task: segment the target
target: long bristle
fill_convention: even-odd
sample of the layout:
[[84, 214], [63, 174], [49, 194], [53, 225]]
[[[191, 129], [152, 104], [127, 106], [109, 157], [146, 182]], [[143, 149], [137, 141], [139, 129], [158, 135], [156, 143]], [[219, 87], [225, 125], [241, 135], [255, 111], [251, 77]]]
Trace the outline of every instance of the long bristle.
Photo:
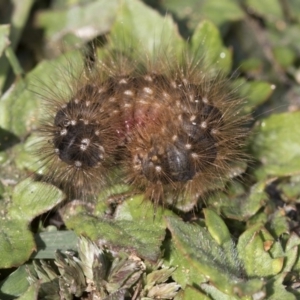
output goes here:
[[[206, 73], [207, 67], [190, 53], [182, 53], [181, 60], [167, 49], [158, 49], [152, 58], [141, 50], [136, 49], [129, 55], [128, 45], [124, 45], [124, 51], [110, 50], [103, 59], [96, 61], [93, 72], [84, 72], [75, 80], [68, 97], [61, 95], [46, 100], [49, 114], [40, 130], [45, 137], [45, 141], [38, 151], [48, 167], [46, 179], [78, 197], [97, 193], [106, 186], [118, 183], [127, 183], [137, 192], [143, 192], [146, 198], [157, 203], [175, 203], [179, 198], [183, 198], [195, 205], [199, 197], [209, 190], [213, 189], [217, 181], [229, 174], [231, 163], [241, 161], [246, 157], [242, 150], [247, 132], [246, 126], [247, 118], [242, 113], [242, 101], [238, 99], [230, 87], [229, 81], [221, 74], [213, 75]], [[112, 175], [116, 169], [121, 175], [117, 177]]]

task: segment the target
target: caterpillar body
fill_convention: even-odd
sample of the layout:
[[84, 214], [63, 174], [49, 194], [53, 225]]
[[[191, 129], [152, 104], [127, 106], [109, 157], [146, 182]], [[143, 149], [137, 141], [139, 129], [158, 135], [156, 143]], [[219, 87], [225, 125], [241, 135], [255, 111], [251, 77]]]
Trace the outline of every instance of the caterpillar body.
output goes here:
[[46, 100], [49, 113], [40, 130], [45, 138], [39, 150], [40, 156], [46, 166], [46, 180], [59, 186], [70, 195], [77, 198], [96, 194], [106, 187], [119, 183], [130, 185], [134, 192], [140, 192], [155, 203], [169, 204], [173, 205], [179, 202], [185, 203], [184, 210], [190, 210], [205, 192], [214, 188], [216, 182], [224, 180], [229, 172], [232, 163], [245, 160], [245, 156], [242, 150], [247, 132], [246, 123], [248, 118], [242, 113], [242, 102], [230, 87], [228, 79], [221, 75], [208, 75], [201, 59], [195, 59], [195, 55], [187, 51], [181, 55], [181, 59], [167, 49], [160, 49], [153, 58], [149, 58], [145, 51], [136, 49], [129, 55], [125, 50], [117, 53], [111, 50], [105, 58], [95, 60], [93, 70], [84, 70], [71, 88], [71, 93], [67, 98], [59, 95]]

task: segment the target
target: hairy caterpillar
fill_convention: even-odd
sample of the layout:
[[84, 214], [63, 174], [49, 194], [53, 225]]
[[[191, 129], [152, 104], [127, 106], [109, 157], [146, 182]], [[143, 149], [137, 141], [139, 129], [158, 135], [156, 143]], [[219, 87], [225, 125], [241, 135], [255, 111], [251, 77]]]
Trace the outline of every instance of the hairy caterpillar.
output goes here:
[[53, 95], [46, 99], [48, 115], [40, 130], [45, 139], [39, 150], [40, 156], [46, 166], [45, 180], [59, 186], [70, 195], [77, 198], [96, 193], [113, 184], [122, 183], [130, 185], [134, 192], [141, 192], [155, 203], [172, 204], [182, 201], [190, 203], [186, 207], [192, 208], [200, 196], [215, 186], [217, 181], [223, 180], [230, 171], [231, 164], [245, 159], [242, 149], [247, 131], [245, 125], [247, 118], [241, 112], [241, 101], [230, 88], [228, 79], [221, 75], [208, 75], [201, 60], [195, 58], [195, 53], [184, 50], [180, 58], [167, 48], [158, 50], [153, 59], [141, 50], [135, 49], [130, 54], [123, 44], [123, 51], [110, 50], [105, 57], [94, 62], [93, 70], [84, 70], [70, 87], [71, 95]]

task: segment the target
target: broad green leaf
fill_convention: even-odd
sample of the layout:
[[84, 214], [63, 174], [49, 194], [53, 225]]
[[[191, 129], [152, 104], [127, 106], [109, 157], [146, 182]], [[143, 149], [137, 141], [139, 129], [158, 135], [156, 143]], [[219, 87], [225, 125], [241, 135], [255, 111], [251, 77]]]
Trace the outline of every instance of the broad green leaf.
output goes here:
[[210, 298], [201, 292], [197, 289], [191, 286], [187, 286], [184, 290], [182, 290], [178, 293], [174, 299], [175, 300], [210, 300]]
[[220, 1], [218, 0], [212, 0], [208, 1], [204, 0], [189, 0], [185, 1], [177, 0], [166, 0], [162, 2], [164, 7], [168, 11], [175, 13], [181, 20], [188, 20], [187, 25], [189, 29], [193, 30], [201, 20], [207, 19], [214, 22], [216, 25], [220, 26], [231, 21], [236, 21], [240, 20], [244, 18], [244, 13], [237, 1], [227, 0]]
[[219, 290], [214, 286], [206, 283], [202, 283], [200, 286], [203, 291], [213, 299], [219, 300], [217, 299], [228, 300], [238, 300], [238, 298], [231, 295], [230, 296]]
[[240, 6], [238, 1], [234, 0], [225, 0], [221, 1], [217, 0], [212, 0], [208, 1], [203, 1], [202, 14], [207, 18], [217, 25], [219, 26], [222, 25], [227, 22], [232, 21], [237, 21], [241, 20], [245, 17], [245, 13], [244, 12]]
[[297, 112], [287, 113], [275, 114], [261, 121], [253, 136], [251, 147], [255, 157], [261, 161], [263, 165], [261, 170], [264, 174], [274, 176], [284, 176], [296, 173], [300, 173], [300, 138], [299, 140], [300, 132], [300, 111], [295, 111]]
[[51, 99], [51, 97], [67, 97], [70, 91], [71, 80], [79, 77], [80, 72], [82, 72], [83, 64], [81, 53], [78, 51], [74, 51], [61, 56], [54, 60], [50, 61], [44, 61], [38, 64], [36, 68], [26, 75], [25, 79], [21, 79], [6, 92], [2, 97], [0, 103], [0, 126], [5, 129], [18, 136], [24, 135], [37, 126], [37, 120], [41, 118], [41, 115], [47, 115], [47, 110], [45, 106], [41, 111], [42, 104], [42, 100], [47, 99]]
[[299, 203], [300, 201], [300, 176], [298, 175], [295, 176], [291, 176], [288, 180], [283, 181], [278, 184], [278, 189], [281, 193], [281, 196], [285, 202], [292, 203]]
[[28, 230], [28, 223], [24, 220], [12, 219], [14, 220], [4, 219], [6, 220], [1, 219], [0, 228], [0, 250], [1, 254], [0, 259], [0, 268], [7, 268], [16, 267], [27, 261], [31, 254], [35, 249], [35, 245], [32, 233]]
[[33, 300], [38, 299], [38, 291], [41, 283], [38, 281], [29, 286], [27, 290], [23, 295], [16, 299], [21, 300]]
[[23, 181], [16, 186], [12, 197], [12, 201], [9, 208], [8, 217], [11, 219], [21, 220], [23, 222], [29, 222], [35, 217], [41, 214], [50, 210], [64, 200], [65, 196], [62, 191], [53, 186], [49, 184], [38, 182], [34, 182], [29, 179]]
[[33, 133], [27, 138], [25, 142], [18, 145], [13, 148], [13, 150], [15, 154], [15, 162], [18, 169], [23, 170], [31, 171], [40, 175], [44, 174], [45, 171], [47, 167], [45, 166], [45, 162], [39, 159], [39, 157], [37, 154], [38, 146], [43, 140], [43, 138], [35, 133]]
[[238, 244], [237, 246], [239, 254], [239, 258], [243, 261], [248, 276], [259, 277], [270, 276], [278, 274], [282, 270], [284, 261], [284, 257], [273, 258], [269, 250], [276, 242], [270, 235], [265, 228], [260, 225], [254, 226], [246, 230], [239, 238]]
[[257, 0], [246, 0], [246, 5], [257, 14], [263, 17], [272, 22], [274, 22], [281, 19], [281, 20], [284, 19], [283, 12], [280, 1], [278, 0], [266, 0], [262, 2], [263, 1]]
[[96, 241], [112, 250], [122, 250], [128, 253], [134, 253], [138, 256], [143, 258], [151, 262], [155, 262], [160, 258], [161, 254], [160, 248], [165, 235], [166, 225], [162, 218], [162, 211], [157, 210], [153, 207], [151, 202], [143, 203], [143, 197], [137, 196], [130, 200], [126, 200], [118, 209], [115, 219], [111, 219], [103, 217], [97, 217], [82, 211], [80, 213], [72, 215], [64, 215], [64, 220], [68, 228], [72, 229], [79, 235], [83, 235], [89, 237], [92, 241]]
[[139, 49], [149, 54], [151, 56], [158, 54], [165, 55], [166, 60], [168, 51], [173, 53], [181, 53], [183, 44], [183, 40], [180, 36], [171, 16], [163, 16], [140, 1], [136, 0], [129, 0], [127, 1], [123, 1], [115, 22], [110, 33], [110, 37], [115, 47], [128, 53], [132, 52], [135, 53], [135, 49]]
[[266, 186], [266, 182], [258, 182], [252, 186], [249, 192], [246, 192], [242, 186], [237, 182], [232, 182], [230, 186], [233, 193], [228, 192], [217, 192], [208, 197], [207, 203], [209, 204], [209, 207], [213, 207], [221, 214], [228, 218], [242, 221], [246, 221], [256, 213], [268, 200], [268, 196], [264, 190]]
[[231, 241], [230, 233], [227, 227], [224, 222], [214, 211], [205, 208], [204, 212], [205, 218], [205, 222], [209, 232], [216, 242], [221, 246]]
[[283, 272], [291, 272], [294, 267], [296, 266], [297, 260], [298, 258], [299, 260], [300, 241], [300, 239], [298, 235], [294, 233], [292, 233], [289, 238], [286, 244], [285, 250], [285, 254], [286, 256], [284, 265]]
[[[236, 300], [243, 299], [247, 300], [254, 299], [265, 299], [266, 294], [263, 281], [259, 279], [253, 279], [246, 282], [242, 282], [236, 285], [235, 290], [235, 291], [237, 295], [235, 296], [229, 296], [223, 293], [215, 287], [206, 283], [202, 283], [200, 286], [202, 290], [208, 294], [212, 299], [217, 300], [221, 299], [224, 300]], [[252, 295], [250, 296], [244, 296], [246, 295]]]
[[[167, 217], [168, 227], [172, 234], [172, 238], [176, 249], [184, 259], [184, 267], [188, 270], [192, 269], [207, 278], [215, 286], [221, 291], [229, 295], [233, 295], [234, 291], [234, 285], [240, 281], [239, 276], [241, 265], [237, 259], [237, 254], [232, 242], [230, 251], [226, 250], [222, 247], [213, 239], [205, 228], [203, 228], [196, 224], [187, 224], [176, 218], [172, 217]], [[188, 284], [196, 284], [195, 279], [196, 278], [191, 278], [191, 282]]]
[[55, 259], [55, 254], [56, 250], [65, 251], [70, 250], [77, 251], [77, 246], [78, 238], [73, 231], [54, 231], [52, 232], [43, 232], [39, 233], [34, 236], [36, 244], [36, 252], [30, 257], [36, 259]]
[[278, 46], [273, 49], [274, 56], [276, 60], [283, 68], [287, 68], [291, 66], [296, 58], [296, 54], [293, 50], [288, 47]]
[[164, 248], [166, 252], [165, 255], [164, 263], [171, 267], [172, 266], [176, 266], [176, 269], [172, 275], [172, 278], [181, 285], [182, 289], [184, 289], [190, 285], [195, 285], [207, 281], [207, 276], [203, 274], [196, 268], [190, 266], [191, 264], [190, 257], [182, 255], [182, 251], [179, 250], [173, 240], [171, 240], [164, 244]]
[[37, 25], [44, 29], [49, 43], [52, 50], [57, 50], [56, 47], [61, 47], [63, 42], [64, 49], [68, 46], [73, 47], [84, 44], [84, 42], [89, 41], [96, 37], [107, 33], [110, 29], [115, 20], [120, 4], [120, 0], [112, 0], [108, 1], [104, 0], [97, 0], [90, 3], [70, 6], [64, 9], [54, 10], [47, 10], [38, 14]]
[[289, 300], [295, 300], [299, 299], [300, 294], [298, 294], [298, 297], [287, 291], [287, 290], [283, 282], [284, 279], [286, 274], [282, 273], [270, 279], [266, 286], [266, 288], [268, 296], [268, 300], [282, 300], [280, 299]]
[[233, 82], [233, 86], [236, 87], [237, 90], [241, 98], [245, 100], [245, 112], [249, 113], [251, 112], [260, 105], [262, 104], [269, 98], [273, 91], [274, 87], [274, 85], [264, 81], [247, 81], [243, 78], [239, 78]]
[[[255, 279], [246, 281], [239, 276], [241, 276], [243, 267], [240, 261], [234, 244], [231, 239], [227, 236], [225, 225], [221, 219], [213, 211], [205, 210], [207, 229], [196, 224], [186, 224], [177, 218], [167, 217], [168, 227], [172, 234], [172, 241], [166, 254], [168, 264], [178, 266], [174, 272], [173, 276], [184, 289], [186, 285], [199, 286], [207, 293], [213, 295], [213, 299], [240, 299], [239, 297], [253, 296], [258, 292], [262, 290], [263, 282]], [[209, 233], [211, 231], [216, 238], [216, 228], [220, 228], [221, 241], [223, 238], [223, 244], [221, 247]]]
[[150, 200], [144, 199], [142, 195], [126, 199], [122, 204], [118, 206], [115, 212], [115, 220], [128, 220], [137, 222], [141, 220], [151, 223], [155, 224], [159, 227], [166, 227], [164, 216], [170, 216], [175, 215], [171, 211], [164, 208], [160, 206], [155, 206]]
[[29, 285], [27, 278], [28, 274], [26, 269], [29, 268], [29, 265], [22, 265], [8, 276], [4, 281], [0, 283], [0, 298], [2, 293], [3, 294], [4, 294], [12, 296], [19, 296], [21, 295], [28, 289]]
[[289, 231], [289, 220], [284, 210], [285, 209], [279, 208], [269, 217], [268, 225], [267, 223], [267, 229], [271, 232], [274, 237], [279, 238], [282, 234], [290, 232]]
[[199, 24], [194, 33], [191, 39], [191, 51], [196, 56], [194, 57], [204, 61], [203, 62], [204, 67], [208, 69], [214, 76], [220, 73], [227, 74], [231, 70], [232, 64], [232, 59], [231, 52], [225, 47], [223, 45], [222, 39], [218, 30], [216, 26], [212, 23], [208, 21], [204, 21]]
[[1, 254], [0, 259], [0, 268], [6, 268], [18, 266], [27, 260], [36, 248], [33, 236], [28, 227], [30, 221], [35, 217], [51, 209], [65, 199], [64, 195], [61, 191], [54, 187], [45, 183], [33, 182], [28, 179], [20, 183], [15, 187], [10, 204], [8, 206], [8, 212], [6, 216], [2, 217], [0, 227], [1, 232], [0, 243], [0, 250]]

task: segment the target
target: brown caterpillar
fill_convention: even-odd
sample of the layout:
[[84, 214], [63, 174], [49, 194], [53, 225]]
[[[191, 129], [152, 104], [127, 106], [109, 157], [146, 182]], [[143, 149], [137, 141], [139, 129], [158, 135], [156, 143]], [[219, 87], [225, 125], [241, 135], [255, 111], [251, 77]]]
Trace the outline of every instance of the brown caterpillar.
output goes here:
[[[39, 152], [47, 167], [46, 180], [58, 185], [73, 197], [84, 197], [88, 194], [96, 194], [107, 186], [118, 183], [130, 184], [134, 192], [141, 192], [145, 194], [145, 198], [150, 199], [156, 203], [171, 204], [181, 201], [189, 203], [185, 209], [191, 209], [206, 191], [214, 188], [216, 182], [224, 179], [231, 168], [231, 163], [241, 161], [245, 159], [242, 149], [247, 132], [246, 125], [247, 118], [241, 112], [241, 102], [230, 88], [228, 80], [221, 75], [206, 75], [205, 69], [199, 60], [195, 60], [192, 53], [184, 53], [180, 62], [165, 49], [156, 54], [155, 59], [149, 59], [147, 55], [136, 51], [131, 55], [111, 52], [104, 58], [95, 62], [95, 72], [83, 72], [72, 89], [68, 99], [59, 96], [55, 99], [48, 99], [50, 113], [41, 130], [49, 142], [43, 144]], [[113, 175], [116, 169], [118, 176]]]

